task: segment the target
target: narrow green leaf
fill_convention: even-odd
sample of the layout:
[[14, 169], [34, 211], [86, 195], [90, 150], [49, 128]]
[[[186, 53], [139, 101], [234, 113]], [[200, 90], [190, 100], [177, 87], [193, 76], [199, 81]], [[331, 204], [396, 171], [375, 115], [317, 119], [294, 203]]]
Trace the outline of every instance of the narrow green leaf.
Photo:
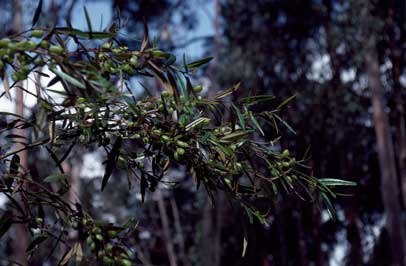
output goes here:
[[259, 123], [253, 114], [252, 111], [249, 111], [248, 113], [251, 120], [256, 127], [261, 133], [264, 137], [265, 135]]
[[248, 217], [249, 219], [250, 224], [253, 224], [254, 220], [252, 213], [252, 210], [248, 207], [244, 206], [245, 209]]
[[53, 30], [57, 33], [59, 33], [69, 35], [75, 37], [80, 37], [90, 39], [104, 39], [116, 37], [114, 32], [92, 32], [90, 35], [90, 32], [85, 32], [77, 29], [66, 27], [60, 27]]
[[225, 97], [233, 93], [237, 90], [238, 90], [240, 86], [240, 82], [239, 82], [232, 87], [223, 91], [222, 91], [215, 96], [215, 99], [220, 99]]
[[86, 88], [85, 85], [78, 80], [65, 73], [58, 69], [53, 69], [52, 72], [54, 73], [64, 80], [79, 88], [84, 89]]
[[280, 109], [282, 108], [294, 99], [296, 98], [297, 94], [295, 94], [286, 99], [280, 104], [278, 106], [276, 109]]
[[280, 117], [274, 113], [273, 116], [279, 120], [286, 128], [294, 134], [296, 135], [296, 131], [285, 121]]
[[245, 124], [245, 120], [240, 110], [232, 103], [232, 107], [234, 108], [239, 120], [240, 125], [244, 130], [246, 129]]
[[43, 181], [43, 182], [52, 183], [57, 182], [61, 182], [67, 179], [67, 175], [65, 174], [52, 174], [54, 175], [50, 175], [46, 177]]
[[356, 186], [357, 184], [357, 183], [349, 181], [338, 179], [326, 178], [322, 178], [324, 179], [318, 179], [318, 181], [322, 184], [326, 186]]
[[327, 210], [329, 214], [332, 219], [336, 219], [336, 214], [335, 209], [329, 198], [326, 193], [322, 192], [321, 191], [321, 195], [325, 204], [326, 204]]
[[200, 60], [195, 61], [184, 66], [186, 68], [196, 68], [208, 63], [209, 62], [214, 58], [212, 57], [208, 57]]

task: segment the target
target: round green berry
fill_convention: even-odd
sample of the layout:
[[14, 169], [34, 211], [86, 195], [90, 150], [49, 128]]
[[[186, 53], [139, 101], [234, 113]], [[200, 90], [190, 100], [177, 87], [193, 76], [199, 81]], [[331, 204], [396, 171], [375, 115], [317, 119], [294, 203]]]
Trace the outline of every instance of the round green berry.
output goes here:
[[41, 38], [43, 36], [44, 32], [43, 30], [32, 30], [31, 32], [31, 36], [37, 38]]

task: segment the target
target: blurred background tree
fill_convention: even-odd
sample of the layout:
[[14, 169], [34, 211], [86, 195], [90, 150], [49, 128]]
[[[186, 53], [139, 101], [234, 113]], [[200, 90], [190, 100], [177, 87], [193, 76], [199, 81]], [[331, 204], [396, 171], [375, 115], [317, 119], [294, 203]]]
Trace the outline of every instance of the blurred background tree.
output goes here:
[[[103, 6], [113, 18], [120, 9], [125, 32], [119, 38], [130, 47], [138, 45], [142, 36], [142, 19], [147, 19], [152, 35], [157, 37], [165, 49], [173, 49], [176, 53], [186, 47], [190, 57], [206, 54], [216, 54], [215, 66], [202, 71], [202, 76], [211, 76], [203, 92], [209, 95], [240, 80], [248, 91], [242, 91], [231, 100], [251, 94], [274, 94], [279, 100], [297, 95], [282, 118], [288, 120], [296, 135], [281, 122], [278, 129], [284, 132], [283, 148], [288, 148], [299, 157], [311, 154], [309, 161], [316, 176], [351, 179], [359, 184], [352, 196], [336, 200], [337, 221], [330, 220], [325, 210], [306, 202], [281, 198], [262, 204], [273, 206], [267, 227], [257, 224], [250, 230], [250, 243], [246, 257], [241, 259], [242, 226], [235, 211], [224, 202], [214, 209], [208, 208], [204, 194], [193, 191], [193, 186], [186, 183], [172, 191], [163, 188], [144, 204], [141, 204], [139, 193], [123, 193], [126, 182], [125, 178], [120, 179], [115, 188], [107, 188], [107, 193], [98, 192], [100, 181], [96, 170], [76, 170], [82, 187], [87, 187], [77, 195], [85, 201], [91, 199], [92, 205], [87, 207], [113, 220], [121, 220], [130, 213], [139, 217], [141, 229], [136, 246], [145, 264], [154, 265], [197, 265], [405, 265], [405, 241], [406, 167], [405, 92], [406, 85], [405, 54], [406, 47], [405, 0], [377, 0], [373, 1], [353, 0], [259, 0], [255, 1], [215, 0], [178, 1], [174, 0], [138, 1], [55, 1], [45, 1], [49, 16], [40, 21], [43, 25], [66, 25], [66, 21], [86, 21], [81, 11], [83, 6]], [[1, 25], [12, 25], [13, 1], [3, 1], [0, 6], [4, 11]], [[24, 0], [24, 21], [28, 25], [37, 3]], [[98, 158], [96, 152], [84, 157], [95, 164]], [[100, 17], [98, 8], [89, 9], [93, 16]], [[5, 36], [13, 29], [4, 27], [0, 29]], [[2, 243], [3, 254], [9, 254], [10, 250]], [[185, 178], [183, 170], [179, 168], [178, 177]], [[81, 167], [78, 163], [72, 162], [72, 166]], [[197, 30], [204, 34], [195, 36]], [[111, 21], [104, 21], [105, 27]], [[141, 87], [139, 93], [145, 93]]]

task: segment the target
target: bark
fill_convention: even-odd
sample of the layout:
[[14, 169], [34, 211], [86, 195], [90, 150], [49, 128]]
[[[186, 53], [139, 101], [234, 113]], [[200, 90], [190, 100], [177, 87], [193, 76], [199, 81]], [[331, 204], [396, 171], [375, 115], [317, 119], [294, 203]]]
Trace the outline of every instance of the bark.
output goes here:
[[170, 199], [171, 207], [174, 219], [174, 223], [177, 235], [178, 236], [179, 254], [181, 258], [182, 262], [183, 265], [187, 265], [187, 266], [191, 265], [191, 264], [186, 255], [185, 246], [185, 241], [180, 218], [179, 211], [175, 198], [172, 196]]
[[158, 189], [156, 193], [157, 197], [157, 200], [160, 216], [162, 224], [162, 227], [165, 243], [168, 257], [170, 266], [177, 266], [177, 257], [174, 249], [174, 245], [172, 239], [170, 231], [169, 220], [164, 201], [162, 194], [162, 192]]
[[379, 66], [378, 59], [375, 47], [375, 38], [370, 36], [368, 46], [365, 56], [365, 61], [368, 78], [368, 83], [371, 93], [371, 99], [373, 111], [373, 117], [375, 130], [377, 141], [377, 146], [381, 175], [381, 190], [386, 219], [386, 227], [390, 240], [392, 260], [394, 266], [401, 266], [405, 265], [404, 260], [404, 252], [403, 231], [400, 217], [401, 215], [401, 210], [399, 198], [399, 191], [397, 183], [397, 178], [394, 149], [387, 115], [385, 111], [385, 107], [382, 88], [380, 80]]
[[[24, 224], [17, 224], [15, 227], [15, 237], [12, 244], [13, 248], [14, 255], [14, 259], [19, 262], [22, 266], [28, 265], [26, 250], [28, 246], [28, 233], [27, 229]], [[13, 28], [14, 32], [22, 32], [23, 30], [22, 6], [20, 0], [13, 0], [13, 14], [14, 18], [13, 23]], [[18, 115], [24, 116], [24, 93], [22, 89], [19, 89], [19, 87], [23, 87], [23, 83], [19, 82], [16, 86], [15, 110]], [[18, 153], [20, 159], [20, 164], [23, 170], [27, 172], [28, 166], [28, 155], [27, 150], [24, 150]], [[15, 129], [15, 134], [22, 136], [26, 135], [25, 129]], [[20, 143], [16, 144], [16, 150], [24, 148], [24, 145]], [[15, 62], [16, 67], [20, 66], [16, 59]]]

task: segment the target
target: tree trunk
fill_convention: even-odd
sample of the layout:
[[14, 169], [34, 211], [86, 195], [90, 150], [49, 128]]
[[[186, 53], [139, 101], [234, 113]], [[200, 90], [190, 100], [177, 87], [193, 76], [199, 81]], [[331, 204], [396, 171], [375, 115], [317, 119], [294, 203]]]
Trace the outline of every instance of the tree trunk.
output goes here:
[[380, 80], [379, 66], [378, 59], [375, 48], [375, 41], [374, 37], [369, 37], [368, 47], [365, 56], [365, 61], [368, 78], [368, 82], [371, 93], [371, 99], [373, 111], [373, 117], [375, 130], [377, 141], [377, 148], [379, 159], [381, 175], [381, 190], [386, 219], [386, 228], [389, 234], [393, 266], [404, 266], [404, 254], [403, 231], [400, 217], [401, 211], [399, 197], [399, 189], [397, 183], [397, 178], [394, 149], [387, 115], [385, 112], [385, 107]]
[[[27, 229], [24, 224], [17, 224], [15, 227], [15, 237], [12, 244], [13, 248], [14, 255], [14, 259], [24, 266], [28, 265], [26, 250], [28, 245], [28, 234]], [[13, 11], [14, 20], [13, 23], [13, 32], [23, 32], [23, 27], [22, 6], [20, 0], [14, 0], [13, 5], [14, 10]], [[15, 100], [16, 114], [24, 117], [24, 91], [18, 87], [23, 87], [23, 83], [19, 82], [16, 86], [16, 96]], [[20, 159], [20, 164], [25, 172], [28, 168], [28, 155], [27, 150], [24, 150], [18, 153]], [[21, 136], [25, 136], [25, 129], [16, 129], [14, 133]], [[16, 145], [16, 149], [24, 148], [24, 144], [18, 143]], [[19, 67], [19, 62], [15, 60], [16, 67]]]
[[177, 262], [178, 260], [175, 251], [174, 246], [171, 235], [169, 222], [169, 218], [167, 213], [166, 208], [161, 190], [159, 188], [156, 193], [158, 206], [159, 211], [162, 224], [162, 228], [168, 257], [170, 266], [177, 266]]

